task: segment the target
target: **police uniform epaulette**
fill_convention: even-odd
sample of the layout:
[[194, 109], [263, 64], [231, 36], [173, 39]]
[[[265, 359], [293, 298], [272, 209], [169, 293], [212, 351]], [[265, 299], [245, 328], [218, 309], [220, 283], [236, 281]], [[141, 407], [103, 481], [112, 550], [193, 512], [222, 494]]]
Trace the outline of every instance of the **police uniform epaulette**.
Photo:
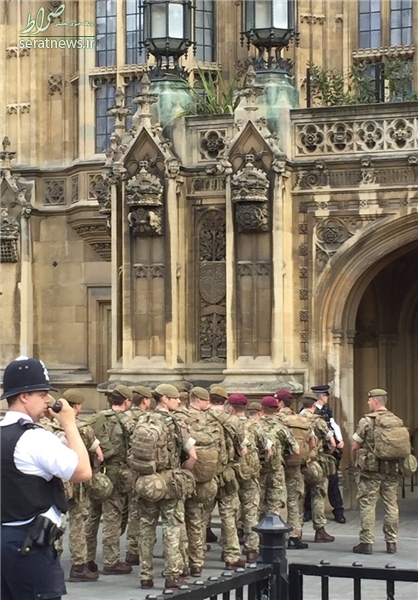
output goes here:
[[22, 418], [18, 420], [19, 425], [27, 429], [34, 429], [38, 428], [40, 429], [44, 429], [44, 427], [43, 426], [33, 422], [32, 422]]

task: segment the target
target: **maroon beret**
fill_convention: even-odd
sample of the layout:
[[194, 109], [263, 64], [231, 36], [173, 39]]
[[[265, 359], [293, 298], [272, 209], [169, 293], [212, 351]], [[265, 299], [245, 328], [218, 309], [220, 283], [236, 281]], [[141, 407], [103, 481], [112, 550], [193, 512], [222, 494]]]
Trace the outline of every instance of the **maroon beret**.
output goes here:
[[228, 399], [228, 403], [232, 405], [236, 405], [245, 406], [248, 404], [248, 400], [246, 396], [242, 394], [238, 393], [234, 393], [229, 395]]
[[279, 389], [274, 396], [275, 398], [279, 400], [285, 398], [293, 399], [293, 396], [288, 390], [284, 389]]
[[262, 398], [261, 403], [262, 407], [278, 408], [278, 403], [277, 399], [272, 396], [266, 396]]

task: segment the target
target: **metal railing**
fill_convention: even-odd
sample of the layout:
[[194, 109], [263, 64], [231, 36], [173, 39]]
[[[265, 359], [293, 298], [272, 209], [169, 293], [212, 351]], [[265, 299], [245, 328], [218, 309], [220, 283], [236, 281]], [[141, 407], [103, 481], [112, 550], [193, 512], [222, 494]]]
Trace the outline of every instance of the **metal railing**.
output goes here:
[[[303, 600], [304, 577], [308, 576], [319, 577], [321, 585], [320, 596], [321, 600], [330, 600], [330, 578], [351, 579], [353, 583], [353, 600], [361, 600], [362, 596], [362, 582], [365, 580], [382, 581], [386, 581], [386, 600], [395, 600], [395, 583], [399, 582], [418, 583], [418, 571], [414, 570], [409, 570], [397, 569], [389, 565], [385, 568], [377, 568], [363, 567], [362, 565], [352, 566], [332, 566], [325, 562], [318, 565], [300, 564], [291, 564], [289, 567], [289, 600]], [[418, 598], [418, 587], [410, 597], [411, 598]], [[334, 598], [340, 597], [336, 595]]]

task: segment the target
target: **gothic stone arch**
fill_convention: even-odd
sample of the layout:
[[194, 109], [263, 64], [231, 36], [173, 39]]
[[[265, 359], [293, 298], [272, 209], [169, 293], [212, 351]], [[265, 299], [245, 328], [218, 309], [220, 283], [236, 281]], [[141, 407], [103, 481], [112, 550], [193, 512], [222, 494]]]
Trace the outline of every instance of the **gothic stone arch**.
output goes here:
[[[336, 403], [336, 415], [350, 439], [354, 429], [354, 385], [353, 352], [356, 316], [359, 304], [366, 288], [379, 271], [399, 256], [418, 240], [418, 213], [406, 209], [372, 224], [358, 236], [347, 241], [344, 252], [338, 253], [329, 261], [320, 278], [314, 294], [316, 301], [312, 308], [312, 329], [311, 348], [312, 354], [311, 385], [319, 381], [332, 381]], [[317, 301], [322, 297], [322, 302]]]

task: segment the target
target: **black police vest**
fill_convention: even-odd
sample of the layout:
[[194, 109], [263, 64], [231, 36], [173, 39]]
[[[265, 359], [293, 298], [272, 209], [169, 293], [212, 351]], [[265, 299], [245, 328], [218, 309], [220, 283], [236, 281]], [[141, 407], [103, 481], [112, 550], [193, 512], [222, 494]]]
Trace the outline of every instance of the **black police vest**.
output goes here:
[[50, 481], [46, 481], [43, 477], [24, 474], [16, 468], [13, 457], [16, 444], [25, 431], [36, 426], [32, 423], [22, 420], [11, 425], [0, 427], [1, 447], [1, 523], [29, 520], [45, 512], [53, 505], [63, 513], [67, 512], [68, 506], [62, 482], [59, 478], [53, 477]]

